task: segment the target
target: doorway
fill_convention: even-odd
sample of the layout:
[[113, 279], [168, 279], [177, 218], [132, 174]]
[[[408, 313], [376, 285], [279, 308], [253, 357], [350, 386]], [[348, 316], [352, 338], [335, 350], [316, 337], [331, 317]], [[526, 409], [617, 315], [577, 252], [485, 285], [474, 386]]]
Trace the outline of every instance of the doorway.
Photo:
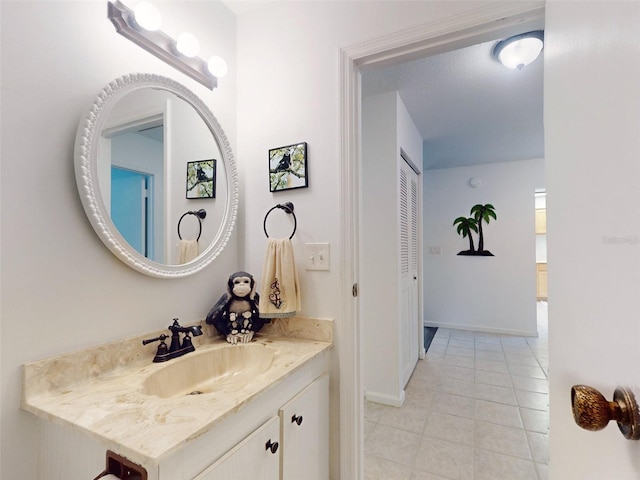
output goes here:
[[119, 232], [132, 247], [147, 258], [153, 258], [154, 246], [152, 201], [152, 176], [147, 174], [112, 166], [111, 171], [111, 218]]
[[[342, 140], [343, 178], [341, 191], [343, 203], [346, 207], [341, 224], [343, 234], [342, 244], [345, 255], [345, 265], [342, 281], [352, 291], [351, 285], [357, 286], [360, 271], [358, 250], [359, 240], [359, 197], [361, 189], [360, 170], [360, 120], [361, 70], [385, 62], [397, 62], [420, 55], [431, 55], [496, 38], [510, 31], [516, 33], [526, 22], [537, 21], [544, 16], [544, 6], [539, 4], [515, 4], [509, 3], [478, 10], [475, 15], [433, 23], [406, 33], [403, 37], [381, 38], [343, 51], [341, 60], [343, 136]], [[342, 312], [345, 319], [356, 319], [343, 326], [343, 338], [340, 345], [341, 371], [340, 381], [341, 403], [341, 442], [342, 448], [341, 472], [343, 478], [363, 478], [363, 403], [361, 346], [360, 341], [362, 329], [357, 298], [344, 295]]]

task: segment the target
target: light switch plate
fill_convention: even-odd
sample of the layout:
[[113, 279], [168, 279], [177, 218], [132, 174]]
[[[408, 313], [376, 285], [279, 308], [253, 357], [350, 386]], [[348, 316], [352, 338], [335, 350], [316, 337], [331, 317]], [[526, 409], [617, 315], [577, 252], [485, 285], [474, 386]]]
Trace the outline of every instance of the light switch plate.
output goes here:
[[317, 270], [328, 271], [330, 264], [330, 247], [329, 243], [306, 243], [304, 246], [304, 252], [305, 258], [304, 262], [306, 270]]

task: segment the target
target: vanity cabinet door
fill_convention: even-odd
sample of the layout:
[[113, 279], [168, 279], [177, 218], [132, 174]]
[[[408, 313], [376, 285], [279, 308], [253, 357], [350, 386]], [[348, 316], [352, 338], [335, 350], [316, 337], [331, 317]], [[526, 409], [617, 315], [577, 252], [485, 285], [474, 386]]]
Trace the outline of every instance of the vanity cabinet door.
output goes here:
[[273, 417], [203, 472], [192, 480], [277, 480], [279, 477], [281, 448], [278, 443], [280, 426], [278, 417]]
[[282, 480], [329, 480], [329, 420], [328, 416], [329, 392], [328, 374], [324, 374], [303, 390], [279, 410], [281, 426], [282, 462]]

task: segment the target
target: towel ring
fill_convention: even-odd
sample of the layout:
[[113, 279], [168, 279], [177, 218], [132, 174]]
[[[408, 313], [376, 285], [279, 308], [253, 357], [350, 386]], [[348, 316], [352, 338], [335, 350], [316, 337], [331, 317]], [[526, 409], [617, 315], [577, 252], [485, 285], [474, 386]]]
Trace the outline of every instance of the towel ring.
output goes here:
[[263, 225], [264, 232], [267, 238], [270, 238], [267, 232], [266, 224], [267, 218], [271, 212], [275, 209], [282, 209], [286, 213], [292, 215], [294, 220], [294, 226], [293, 231], [290, 236], [289, 239], [293, 238], [297, 228], [297, 220], [294, 211], [294, 206], [291, 202], [287, 202], [283, 204], [278, 204], [273, 207], [269, 210], [265, 216], [264, 220]]
[[187, 215], [193, 215], [198, 218], [199, 226], [199, 231], [198, 236], [196, 240], [197, 241], [199, 240], [202, 232], [202, 221], [206, 216], [206, 210], [201, 209], [196, 211], [188, 211], [181, 216], [178, 223], [177, 227], [177, 231], [179, 239], [182, 240], [182, 237], [180, 231], [180, 225], [183, 218]]

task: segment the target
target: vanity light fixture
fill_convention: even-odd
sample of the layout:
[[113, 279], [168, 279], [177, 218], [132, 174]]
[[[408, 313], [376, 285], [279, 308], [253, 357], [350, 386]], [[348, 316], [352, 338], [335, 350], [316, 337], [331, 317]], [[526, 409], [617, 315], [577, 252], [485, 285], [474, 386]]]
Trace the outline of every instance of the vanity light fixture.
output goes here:
[[544, 30], [538, 30], [512, 36], [497, 43], [493, 50], [493, 54], [494, 58], [508, 68], [521, 70], [522, 68], [536, 60], [543, 48]]
[[160, 13], [154, 5], [149, 2], [139, 2], [134, 9], [134, 19], [138, 26], [146, 30], [151, 31], [159, 30], [162, 24], [162, 18]]
[[[199, 43], [195, 36], [186, 32], [178, 36], [177, 41], [159, 30], [161, 23], [161, 16], [155, 7], [147, 2], [143, 2], [133, 11], [118, 0], [108, 1], [108, 17], [114, 25], [117, 32], [178, 70], [212, 90], [217, 86], [217, 80], [227, 73], [226, 62], [219, 57], [212, 57], [209, 63], [198, 57]], [[212, 62], [218, 69], [211, 69]]]
[[192, 34], [188, 32], [184, 32], [179, 34], [176, 40], [176, 48], [179, 53], [188, 57], [196, 57], [199, 52], [199, 42], [197, 38]]

